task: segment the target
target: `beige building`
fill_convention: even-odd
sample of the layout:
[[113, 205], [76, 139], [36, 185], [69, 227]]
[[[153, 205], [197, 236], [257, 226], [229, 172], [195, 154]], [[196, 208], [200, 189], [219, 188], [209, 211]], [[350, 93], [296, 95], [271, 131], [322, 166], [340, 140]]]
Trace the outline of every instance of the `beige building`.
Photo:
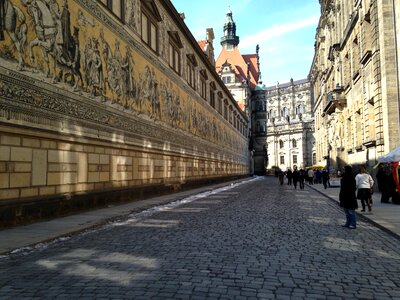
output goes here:
[[[269, 172], [277, 168], [282, 170], [293, 169], [294, 164], [299, 168], [310, 166], [315, 163], [315, 152], [313, 106], [313, 97], [309, 81], [306, 79], [302, 79], [272, 86], [265, 88], [265, 98], [260, 101], [253, 102], [254, 105], [253, 110], [257, 115], [261, 113], [261, 117], [256, 117], [255, 124], [255, 132], [266, 132], [266, 151], [268, 155], [268, 163], [266, 167]], [[262, 112], [265, 111], [265, 119], [262, 119]]]
[[400, 35], [400, 2], [396, 0], [358, 0], [354, 1], [342, 0], [320, 0], [321, 8], [321, 15], [316, 35], [315, 54], [310, 73], [315, 97], [315, 108], [316, 154], [318, 162], [328, 164], [333, 168], [341, 168], [345, 164], [361, 164], [374, 165], [378, 156], [382, 155], [400, 145]]
[[[174, 191], [195, 185], [248, 175], [250, 171], [247, 130], [248, 119], [215, 71], [212, 44], [201, 49], [170, 0], [50, 0], [5, 0], [0, 2], [0, 213], [0, 227], [62, 214], [75, 209], [87, 209], [114, 201], [128, 201], [146, 196]], [[212, 42], [212, 31], [208, 30], [207, 42]]]

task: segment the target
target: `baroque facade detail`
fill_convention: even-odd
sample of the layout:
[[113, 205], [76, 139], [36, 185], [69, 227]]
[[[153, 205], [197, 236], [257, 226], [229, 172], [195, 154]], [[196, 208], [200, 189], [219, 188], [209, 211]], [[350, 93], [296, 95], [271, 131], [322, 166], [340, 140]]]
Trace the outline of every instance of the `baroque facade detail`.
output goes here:
[[313, 165], [313, 157], [315, 152], [314, 145], [314, 136], [313, 95], [311, 90], [310, 83], [307, 79], [304, 79], [281, 84], [277, 83], [277, 86], [263, 87], [263, 94], [259, 99], [253, 100], [253, 134], [257, 137], [259, 137], [260, 143], [264, 148], [264, 154], [266, 157], [266, 171], [270, 172], [277, 168], [282, 170], [293, 169], [294, 164], [299, 168]]
[[400, 142], [400, 61], [400, 45], [398, 37], [400, 30], [400, 5], [398, 1], [383, 1], [359, 0], [351, 2], [343, 0], [325, 0], [320, 2], [322, 11], [316, 35], [315, 54], [310, 73], [315, 96], [316, 140], [316, 153], [318, 161], [339, 170], [346, 164], [365, 164], [371, 168], [375, 164], [378, 157], [399, 146]]

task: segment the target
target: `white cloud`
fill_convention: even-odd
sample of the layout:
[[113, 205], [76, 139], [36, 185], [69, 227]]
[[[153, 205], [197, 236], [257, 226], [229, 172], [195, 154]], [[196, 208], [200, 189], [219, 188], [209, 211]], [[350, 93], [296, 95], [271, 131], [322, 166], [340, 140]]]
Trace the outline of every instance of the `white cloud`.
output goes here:
[[244, 37], [240, 44], [242, 48], [253, 47], [253, 45], [262, 43], [267, 41], [273, 38], [281, 36], [286, 34], [290, 32], [296, 31], [309, 26], [317, 25], [319, 20], [319, 16], [312, 16], [312, 17], [294, 22], [283, 24], [275, 25], [271, 27], [249, 36]]

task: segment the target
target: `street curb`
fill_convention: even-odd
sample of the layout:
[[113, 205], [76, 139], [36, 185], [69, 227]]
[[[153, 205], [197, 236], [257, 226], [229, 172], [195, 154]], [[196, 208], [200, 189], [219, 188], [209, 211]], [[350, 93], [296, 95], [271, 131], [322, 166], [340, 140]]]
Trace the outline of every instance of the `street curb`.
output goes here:
[[[362, 214], [357, 211], [356, 212], [358, 218], [366, 222], [371, 224], [385, 232], [392, 236], [400, 241], [400, 235], [383, 226], [375, 221]], [[307, 185], [308, 187], [329, 199], [337, 204], [338, 204], [338, 201], [337, 200], [322, 192], [308, 184]]]

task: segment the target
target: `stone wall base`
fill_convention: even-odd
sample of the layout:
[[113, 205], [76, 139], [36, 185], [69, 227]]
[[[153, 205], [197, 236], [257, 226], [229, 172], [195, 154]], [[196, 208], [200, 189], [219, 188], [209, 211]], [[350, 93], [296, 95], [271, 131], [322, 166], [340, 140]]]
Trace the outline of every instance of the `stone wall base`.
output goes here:
[[64, 216], [79, 212], [102, 208], [112, 205], [147, 199], [158, 196], [164, 195], [208, 185], [247, 177], [247, 175], [240, 175], [236, 176], [199, 179], [185, 182], [186, 183], [173, 183], [166, 185], [152, 185], [129, 188], [130, 189], [113, 189], [93, 192], [81, 193], [73, 195], [65, 195], [53, 197], [44, 197], [40, 199], [19, 199], [4, 201], [0, 202], [0, 228], [4, 228], [27, 224], [35, 222], [42, 221]]

